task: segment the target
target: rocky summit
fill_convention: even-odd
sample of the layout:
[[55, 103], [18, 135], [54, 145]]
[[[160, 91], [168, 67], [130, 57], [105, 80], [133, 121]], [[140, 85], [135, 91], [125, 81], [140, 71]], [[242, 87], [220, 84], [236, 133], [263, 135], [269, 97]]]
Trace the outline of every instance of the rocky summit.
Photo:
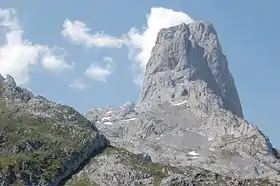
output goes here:
[[152, 105], [175, 99], [183, 99], [189, 95], [189, 89], [191, 89], [192, 83], [193, 81], [197, 87], [198, 82], [207, 84], [207, 89], [215, 94], [222, 101], [220, 107], [231, 111], [239, 117], [243, 117], [240, 100], [230, 71], [229, 72], [227, 60], [220, 45], [217, 34], [212, 24], [208, 22], [202, 22], [198, 21], [188, 25], [183, 24], [170, 28], [162, 29], [159, 33], [149, 61], [146, 68], [146, 72], [142, 92], [140, 98], [140, 102], [143, 106], [145, 104]]
[[216, 30], [210, 22], [204, 21], [195, 21], [190, 24], [182, 24], [169, 28], [161, 29], [158, 34], [156, 42], [147, 65], [140, 97], [137, 103], [128, 102], [120, 108], [103, 107], [90, 109], [86, 116], [89, 120], [96, 123], [97, 128], [108, 138], [113, 146], [126, 149], [136, 154], [143, 153], [150, 156], [152, 162], [177, 167], [198, 167], [222, 175], [242, 180], [247, 179], [266, 179], [280, 181], [280, 164], [278, 151], [273, 147], [268, 138], [255, 126], [243, 119], [243, 114], [239, 97], [226, 57], [223, 53]]
[[119, 108], [105, 106], [91, 109], [83, 116], [69, 106], [59, 104], [48, 100], [41, 96], [35, 96], [28, 90], [17, 86], [13, 78], [9, 75], [4, 78], [0, 75], [0, 185], [55, 186], [59, 185], [76, 186], [105, 186], [158, 185], [162, 186], [209, 185], [280, 185], [280, 151], [274, 148], [267, 137], [255, 126], [243, 119], [243, 113], [237, 90], [226, 59], [219, 42], [217, 33], [210, 22], [202, 21], [195, 21], [190, 24], [182, 24], [169, 28], [162, 29], [159, 33], [150, 58], [147, 64], [141, 92], [138, 102], [127, 102]]

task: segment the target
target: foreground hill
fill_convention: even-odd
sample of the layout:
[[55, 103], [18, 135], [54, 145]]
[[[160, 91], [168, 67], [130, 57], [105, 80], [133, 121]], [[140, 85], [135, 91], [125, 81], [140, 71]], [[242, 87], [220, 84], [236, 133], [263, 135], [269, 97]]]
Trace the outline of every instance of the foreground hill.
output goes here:
[[102, 151], [108, 143], [104, 136], [98, 133], [97, 129], [87, 119], [70, 107], [49, 101], [40, 96], [34, 97], [32, 93], [25, 89], [16, 86], [13, 78], [9, 76], [5, 80], [1, 75], [0, 116], [0, 181], [1, 185], [21, 184], [24, 185], [57, 185], [66, 178], [84, 162], [92, 154]]

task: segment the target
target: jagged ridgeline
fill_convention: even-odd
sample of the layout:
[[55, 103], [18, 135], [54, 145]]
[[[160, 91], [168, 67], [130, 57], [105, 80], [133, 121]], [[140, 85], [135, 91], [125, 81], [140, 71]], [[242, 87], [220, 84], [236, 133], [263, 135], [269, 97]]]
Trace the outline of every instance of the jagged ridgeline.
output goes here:
[[9, 76], [5, 80], [1, 77], [0, 116], [0, 167], [1, 173], [0, 177], [1, 185], [57, 185], [66, 178], [84, 162], [92, 153], [96, 153], [102, 150], [107, 144], [106, 138], [98, 133], [94, 125], [72, 108], [49, 101], [40, 96], [34, 97], [32, 93], [25, 89], [16, 86], [13, 78]]
[[184, 24], [169, 28], [162, 29], [159, 33], [149, 61], [147, 65], [141, 93], [137, 104], [129, 102], [119, 108], [107, 107], [92, 108], [84, 117], [72, 108], [68, 106], [55, 103], [40, 96], [35, 96], [28, 90], [18, 87], [11, 76], [0, 77], [0, 185], [32, 185], [104, 186], [159, 185], [163, 186], [208, 185], [280, 185], [280, 168], [279, 153], [273, 147], [268, 138], [255, 126], [244, 120], [238, 93], [232, 76], [229, 70], [226, 58], [222, 51], [216, 31], [211, 23], [202, 21], [196, 21], [188, 25]]
[[89, 110], [85, 117], [96, 123], [97, 128], [104, 133], [112, 145], [123, 148], [135, 153], [143, 153], [148, 154], [153, 162], [178, 167], [199, 167], [222, 175], [238, 179], [261, 179], [280, 180], [280, 167], [279, 154], [273, 147], [268, 138], [255, 126], [243, 119], [243, 113], [237, 90], [225, 56], [223, 52], [214, 26], [209, 21], [195, 21], [189, 24], [181, 24], [173, 27], [161, 29], [158, 35], [149, 60], [147, 64], [141, 92], [137, 104], [128, 103], [120, 108], [101, 107]]

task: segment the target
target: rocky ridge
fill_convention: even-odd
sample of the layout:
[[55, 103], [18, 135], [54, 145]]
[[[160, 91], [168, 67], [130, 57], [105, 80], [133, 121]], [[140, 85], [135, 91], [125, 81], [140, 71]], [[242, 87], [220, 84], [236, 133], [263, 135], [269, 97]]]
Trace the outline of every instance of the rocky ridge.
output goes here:
[[87, 159], [94, 153], [102, 151], [109, 143], [105, 137], [97, 131], [96, 127], [82, 115], [70, 107], [52, 102], [40, 96], [35, 96], [28, 90], [17, 86], [13, 78], [9, 75], [5, 80], [1, 75], [0, 78], [0, 135], [0, 185], [57, 185], [72, 174]]
[[64, 185], [72, 186], [77, 185], [159, 185], [163, 186], [180, 185], [280, 185], [280, 156], [278, 150], [274, 148], [267, 137], [255, 126], [244, 120], [239, 97], [231, 74], [229, 70], [226, 58], [221, 49], [216, 31], [211, 23], [202, 21], [196, 21], [189, 25], [183, 24], [174, 27], [163, 29], [159, 32], [157, 40], [148, 63], [140, 97], [138, 103], [128, 102], [119, 108], [109, 107], [92, 108], [84, 117], [72, 108], [50, 101], [41, 96], [35, 96], [28, 90], [17, 86], [11, 75], [4, 78], [0, 75], [0, 185]]
[[157, 186], [171, 186], [176, 185], [180, 186], [193, 185], [218, 185], [222, 186], [227, 185], [268, 185], [273, 183], [268, 180], [255, 179], [253, 180], [240, 180], [220, 175], [216, 173], [195, 167], [180, 167], [180, 168], [168, 165], [164, 165], [150, 162], [152, 161], [146, 154], [134, 154], [124, 149], [108, 147], [104, 152], [95, 157], [77, 174], [72, 177], [73, 178], [66, 183], [66, 186], [81, 185], [89, 186], [90, 185], [125, 185], [134, 186], [138, 185]]
[[196, 21], [190, 24], [183, 24], [170, 28], [162, 29], [159, 33], [149, 61], [146, 67], [146, 72], [139, 101], [136, 105], [129, 103], [120, 108], [101, 107], [90, 110], [85, 116], [90, 120], [96, 122], [96, 126], [110, 141], [113, 146], [124, 148], [135, 153], [145, 153], [150, 155], [153, 162], [174, 166], [193, 166], [203, 168], [225, 176], [229, 176], [241, 179], [263, 179], [280, 180], [280, 167], [279, 154], [273, 147], [268, 138], [255, 126], [244, 120], [240, 102], [233, 78], [229, 70], [227, 61], [219, 42], [217, 34], [212, 24], [206, 21]]
[[[148, 154], [142, 153], [135, 154], [123, 149], [110, 146], [109, 141], [100, 133], [92, 123], [77, 112], [73, 108], [50, 101], [41, 96], [35, 96], [28, 90], [17, 86], [13, 78], [9, 76], [5, 79], [0, 75], [1, 90], [0, 103], [0, 151], [0, 185], [66, 185], [70, 186], [77, 185], [160, 185], [164, 186], [175, 185], [195, 185], [199, 184], [216, 185], [244, 185], [248, 184], [261, 185], [273, 184], [275, 182], [265, 179], [240, 180], [215, 173], [204, 169], [191, 166], [178, 167], [157, 163], [153, 163], [151, 158]], [[104, 114], [117, 113], [115, 120], [122, 116], [126, 123], [136, 120], [128, 117], [134, 116], [134, 111], [135, 106], [131, 101], [122, 106], [119, 110], [112, 110], [112, 107], [103, 107], [95, 110], [97, 115], [87, 115], [98, 125], [103, 124], [107, 121], [107, 125], [111, 125], [109, 117], [105, 118], [101, 118]]]
[[[190, 166], [188, 167], [177, 167], [157, 163], [153, 163], [151, 157], [144, 153], [134, 154], [124, 149], [113, 147], [109, 145], [109, 141], [100, 133], [92, 123], [77, 112], [73, 108], [50, 101], [40, 96], [35, 96], [28, 90], [17, 86], [13, 78], [9, 76], [5, 79], [0, 75], [1, 90], [0, 103], [0, 181], [1, 185], [37, 185], [46, 185], [53, 186], [58, 185], [79, 186], [83, 185], [87, 186], [106, 185], [160, 185], [164, 186], [175, 185], [195, 185], [199, 184], [216, 185], [245, 185], [249, 184], [258, 185], [266, 185], [274, 183], [265, 179], [241, 180], [220, 175], [216, 173], [203, 169]], [[129, 102], [122, 106], [119, 110], [112, 111], [113, 107], [103, 107], [95, 110], [97, 115], [88, 115], [97, 125], [106, 123], [106, 119], [99, 118], [106, 114], [117, 112], [117, 117], [131, 117], [135, 106], [133, 103]], [[130, 122], [135, 120], [130, 118], [125, 121]], [[112, 124], [107, 121], [107, 125]], [[107, 116], [107, 120], [111, 119]]]

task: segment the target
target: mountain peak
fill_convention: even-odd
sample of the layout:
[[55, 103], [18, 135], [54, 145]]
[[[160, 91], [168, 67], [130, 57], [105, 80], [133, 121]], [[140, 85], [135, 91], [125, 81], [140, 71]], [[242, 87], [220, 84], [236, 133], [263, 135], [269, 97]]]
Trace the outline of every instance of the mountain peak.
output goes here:
[[207, 21], [194, 21], [193, 23], [187, 24], [181, 24], [173, 27], [161, 29], [158, 34], [156, 42], [146, 67], [146, 71], [143, 83], [142, 90], [140, 97], [140, 105], [151, 105], [184, 97], [188, 98], [188, 86], [191, 82], [202, 81], [206, 83], [208, 88], [222, 100], [222, 108], [232, 111], [236, 115], [242, 118], [243, 116], [241, 105], [236, 87], [233, 78], [229, 69], [226, 57], [223, 53], [220, 44], [217, 33], [211, 22]]
[[16, 81], [15, 80], [11, 75], [7, 74], [5, 80], [4, 79], [5, 83], [6, 83], [12, 86], [16, 86]]

